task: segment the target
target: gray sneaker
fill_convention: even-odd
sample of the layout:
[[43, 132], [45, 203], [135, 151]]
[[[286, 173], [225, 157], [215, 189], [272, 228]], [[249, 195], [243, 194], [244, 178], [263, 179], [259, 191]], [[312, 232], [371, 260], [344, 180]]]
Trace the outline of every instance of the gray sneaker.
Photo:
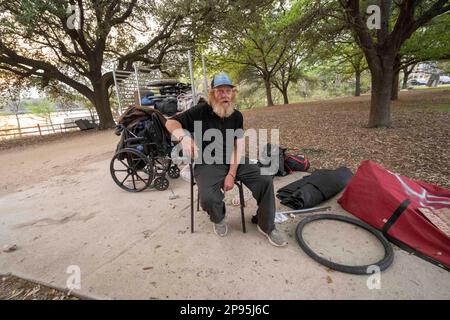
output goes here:
[[219, 236], [224, 237], [227, 233], [228, 230], [227, 225], [225, 221], [225, 219], [224, 219], [219, 223], [214, 223], [214, 232]]
[[288, 242], [285, 238], [284, 234], [276, 229], [273, 229], [270, 234], [265, 233], [258, 225], [257, 227], [258, 231], [265, 235], [268, 239], [271, 244], [278, 247], [282, 247], [287, 245], [289, 243]]

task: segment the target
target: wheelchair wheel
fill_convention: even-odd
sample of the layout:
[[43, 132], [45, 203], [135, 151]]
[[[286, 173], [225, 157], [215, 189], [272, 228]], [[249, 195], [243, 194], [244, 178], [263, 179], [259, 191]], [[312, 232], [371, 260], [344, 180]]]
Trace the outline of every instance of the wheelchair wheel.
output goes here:
[[154, 163], [154, 172], [155, 176], [163, 176], [169, 169], [170, 163], [171, 165], [171, 161], [172, 160], [161, 157], [156, 157], [153, 159]]
[[159, 177], [154, 180], [154, 186], [157, 190], [162, 191], [166, 190], [169, 186], [169, 182], [167, 178], [163, 177]]
[[170, 178], [175, 179], [180, 177], [180, 168], [179, 170], [178, 166], [174, 165], [175, 166], [171, 166], [168, 171], [168, 174]]
[[152, 162], [141, 152], [130, 148], [126, 148], [118, 151], [111, 160], [110, 167], [110, 172], [113, 179], [118, 186], [127, 191], [132, 192], [139, 192], [149, 187], [154, 175]]

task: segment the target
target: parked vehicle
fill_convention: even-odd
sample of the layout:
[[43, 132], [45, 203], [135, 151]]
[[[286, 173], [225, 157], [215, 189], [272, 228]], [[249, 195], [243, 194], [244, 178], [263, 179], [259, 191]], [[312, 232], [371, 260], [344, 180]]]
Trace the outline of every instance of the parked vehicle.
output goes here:
[[422, 79], [413, 79], [409, 81], [409, 85], [416, 86], [420, 86], [427, 85], [427, 82], [429, 81]]
[[450, 77], [448, 76], [440, 76], [439, 83], [442, 84], [450, 84]]

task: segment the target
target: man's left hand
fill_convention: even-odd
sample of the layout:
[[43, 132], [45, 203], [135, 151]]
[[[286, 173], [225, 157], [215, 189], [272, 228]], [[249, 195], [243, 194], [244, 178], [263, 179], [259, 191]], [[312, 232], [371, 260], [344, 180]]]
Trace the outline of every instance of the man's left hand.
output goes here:
[[225, 179], [224, 184], [224, 188], [223, 186], [224, 192], [225, 192], [229, 191], [233, 189], [235, 180], [233, 176], [229, 174], [228, 174]]

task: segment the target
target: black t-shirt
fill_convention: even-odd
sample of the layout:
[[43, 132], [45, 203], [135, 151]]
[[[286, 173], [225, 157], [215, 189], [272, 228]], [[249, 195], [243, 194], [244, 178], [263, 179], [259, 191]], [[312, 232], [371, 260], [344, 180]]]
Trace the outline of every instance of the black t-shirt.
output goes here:
[[[203, 152], [203, 156], [211, 155], [215, 156], [216, 152], [222, 152], [222, 159], [223, 163], [229, 164], [232, 149], [235, 139], [243, 137], [243, 117], [240, 111], [236, 110], [228, 117], [222, 118], [215, 114], [212, 107], [208, 104], [203, 102], [183, 112], [172, 117], [171, 119], [176, 120], [181, 123], [182, 127], [192, 134], [200, 149], [200, 141], [203, 147], [198, 152]], [[216, 134], [220, 131], [222, 138], [216, 141]], [[226, 146], [227, 134], [230, 145], [227, 150]], [[207, 163], [206, 158], [202, 157], [203, 163]], [[212, 130], [207, 132], [208, 129], [215, 129], [219, 131]], [[207, 148], [211, 143], [215, 144]], [[199, 137], [200, 131], [202, 135]], [[201, 123], [201, 132], [200, 130]]]

